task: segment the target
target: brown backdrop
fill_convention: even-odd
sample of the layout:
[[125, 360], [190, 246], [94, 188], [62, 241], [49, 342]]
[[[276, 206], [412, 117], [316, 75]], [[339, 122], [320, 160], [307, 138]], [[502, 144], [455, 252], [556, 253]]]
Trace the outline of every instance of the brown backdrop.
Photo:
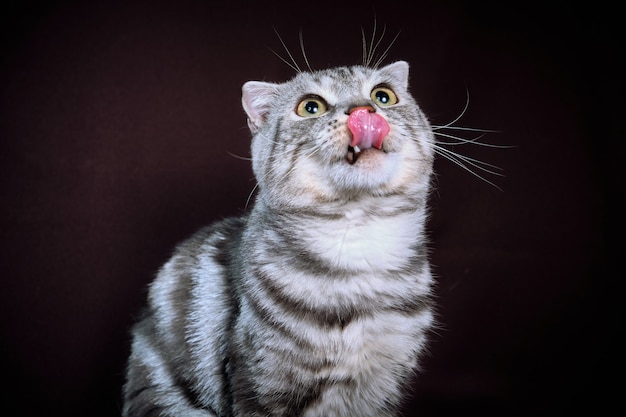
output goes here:
[[249, 135], [240, 102], [240, 87], [247, 79], [282, 81], [294, 73], [269, 50], [285, 55], [273, 29], [277, 29], [302, 66], [297, 36], [301, 28], [309, 61], [314, 68], [360, 62], [362, 26], [371, 35], [375, 15], [378, 33], [387, 26], [381, 50], [401, 31], [385, 62], [405, 59], [412, 65], [411, 89], [435, 125], [444, 125], [461, 114], [469, 91], [469, 108], [456, 125], [496, 130], [482, 140], [512, 148], [455, 147], [460, 152], [502, 167], [506, 177], [488, 176], [502, 192], [439, 157], [430, 226], [441, 328], [434, 336], [406, 409], [406, 416], [445, 416], [480, 413], [484, 416], [561, 415], [610, 405], [618, 390], [604, 381], [619, 370], [617, 336], [623, 329], [619, 270], [611, 268], [621, 262], [624, 184], [623, 51], [617, 39], [617, 12], [594, 5], [537, 3], [405, 2], [291, 2], [288, 7], [269, 2], [180, 1], [49, 2], [3, 10], [0, 79], [0, 157], [1, 269], [0, 311], [3, 402], [22, 408], [18, 415], [118, 416], [129, 328], [144, 299], [146, 285], [177, 243], [205, 223], [242, 212], [254, 183], [248, 162], [232, 155], [248, 157]]

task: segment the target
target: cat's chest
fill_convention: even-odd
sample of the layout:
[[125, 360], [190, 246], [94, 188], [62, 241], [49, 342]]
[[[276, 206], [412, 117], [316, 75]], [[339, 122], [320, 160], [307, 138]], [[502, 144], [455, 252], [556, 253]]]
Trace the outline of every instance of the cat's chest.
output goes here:
[[345, 212], [340, 218], [330, 221], [311, 224], [301, 236], [308, 249], [318, 257], [339, 268], [360, 271], [384, 271], [397, 268], [409, 257], [415, 242], [420, 238], [418, 215], [414, 212], [409, 212], [391, 215], [380, 214], [376, 215], [369, 214], [362, 209], [354, 208]]
[[399, 364], [407, 364], [412, 362], [419, 347], [420, 340], [416, 337], [416, 329], [420, 329], [429, 324], [432, 319], [430, 315], [420, 317], [416, 316], [410, 317], [405, 315], [392, 313], [386, 314], [382, 313], [354, 321], [344, 328], [318, 335], [318, 345], [314, 352], [319, 355], [323, 356], [325, 361], [333, 365], [325, 370], [328, 377], [335, 378], [349, 377], [354, 378], [369, 378], [378, 373], [385, 372]]

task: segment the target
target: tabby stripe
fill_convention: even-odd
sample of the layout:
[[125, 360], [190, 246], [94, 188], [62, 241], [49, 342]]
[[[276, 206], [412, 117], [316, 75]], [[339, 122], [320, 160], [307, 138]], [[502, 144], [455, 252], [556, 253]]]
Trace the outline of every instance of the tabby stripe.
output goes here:
[[[325, 377], [319, 380], [318, 380], [313, 390], [310, 390], [316, 395], [312, 395], [308, 397], [306, 402], [302, 407], [297, 410], [297, 412], [302, 412], [306, 408], [315, 406], [315, 404], [319, 402], [323, 396], [324, 392], [330, 389], [333, 389], [340, 385], [343, 385], [350, 389], [356, 389], [357, 384], [354, 379], [349, 377], [343, 378], [331, 378]], [[288, 414], [296, 416], [300, 414]]]
[[287, 172], [290, 173], [295, 167], [298, 162], [298, 161], [304, 154], [303, 150], [305, 143], [306, 145], [306, 140], [304, 141], [300, 141], [295, 144], [295, 147], [293, 151], [290, 156], [290, 161]]
[[166, 409], [164, 407], [160, 406], [155, 406], [150, 409], [147, 412], [143, 413], [143, 417], [150, 417], [155, 416], [153, 417], [158, 417], [162, 416], [162, 412]]
[[[345, 219], [345, 212], [327, 212], [316, 209], [312, 207], [299, 207], [293, 208], [289, 207], [281, 211], [289, 216], [289, 217], [294, 218], [302, 219], [302, 221], [319, 221], [320, 219], [327, 220], [333, 220], [337, 221]], [[337, 201], [325, 201], [328, 203], [339, 202]]]
[[385, 308], [382, 310], [388, 312], [401, 313], [406, 316], [413, 317], [431, 309], [433, 305], [432, 300], [427, 296], [415, 296], [415, 297], [406, 299], [402, 299], [402, 302]]
[[[337, 279], [345, 277], [345, 272], [321, 258], [310, 252], [304, 243], [301, 238], [290, 232], [289, 228], [284, 226], [287, 222], [282, 216], [278, 216], [270, 220], [272, 221], [271, 227], [282, 240], [281, 249], [284, 251], [280, 255], [289, 257], [295, 269], [310, 271], [315, 275], [323, 276], [326, 278], [335, 278]], [[294, 252], [297, 256], [293, 256]]]
[[270, 147], [269, 156], [266, 161], [266, 166], [264, 171], [266, 178], [264, 178], [259, 182], [270, 183], [275, 183], [277, 180], [273, 177], [276, 173], [275, 166], [279, 166], [276, 161], [277, 155], [278, 153], [276, 149], [279, 143], [280, 139], [280, 133], [282, 126], [282, 120], [278, 120], [270, 138], [268, 138]]
[[258, 298], [258, 302], [262, 303], [266, 297], [272, 299], [272, 304], [281, 306], [284, 313], [323, 328], [334, 328], [338, 327], [343, 328], [349, 324], [353, 319], [364, 316], [368, 314], [368, 310], [359, 311], [355, 306], [334, 306], [328, 309], [318, 309], [312, 308], [286, 294], [275, 284], [273, 279], [264, 271], [258, 267], [253, 269], [253, 274], [259, 278], [258, 282], [261, 286], [264, 293], [263, 295], [252, 294], [253, 297]]
[[[427, 250], [426, 246], [421, 243], [416, 243], [411, 250], [411, 256], [407, 260], [406, 264], [402, 267], [402, 271], [410, 275], [415, 276], [421, 276], [424, 274], [425, 270], [428, 265]], [[391, 276], [392, 277], [397, 273], [394, 271]]]
[[157, 387], [157, 385], [149, 385], [138, 389], [126, 395], [125, 398], [128, 402], [132, 401], [135, 399], [144, 392], [146, 391]]
[[284, 320], [280, 321], [278, 316], [267, 307], [267, 301], [262, 298], [251, 293], [248, 299], [248, 304], [254, 311], [254, 316], [259, 320], [264, 323], [267, 328], [273, 332], [278, 332], [285, 338], [293, 341], [300, 349], [307, 350], [314, 349], [314, 346], [306, 339], [302, 335], [298, 334], [285, 323], [291, 320]]
[[[258, 304], [265, 304], [269, 298], [271, 306], [280, 306], [284, 314], [303, 320], [322, 328], [344, 328], [354, 320], [372, 316], [377, 311], [386, 311], [401, 312], [407, 315], [418, 314], [425, 309], [430, 308], [431, 302], [427, 294], [416, 295], [409, 297], [395, 297], [391, 294], [381, 294], [371, 297], [372, 300], [363, 300], [357, 305], [365, 305], [369, 308], [360, 308], [356, 305], [348, 306], [335, 306], [328, 308], [315, 308], [308, 306], [301, 301], [295, 299], [284, 292], [265, 271], [257, 267], [252, 271], [258, 277], [261, 293], [252, 292], [252, 296]], [[425, 264], [423, 258], [416, 256], [416, 262], [419, 266], [420, 274]], [[386, 306], [382, 304], [384, 299], [393, 304]], [[272, 319], [268, 318], [267, 323], [274, 323]], [[373, 299], [380, 300], [376, 304]], [[395, 275], [390, 275], [396, 280]]]
[[[274, 353], [284, 361], [283, 366], [290, 369], [301, 378], [304, 374], [293, 370], [293, 368], [298, 368], [311, 374], [317, 374], [324, 370], [329, 369], [334, 366], [334, 363], [324, 356], [317, 358], [312, 356], [312, 350], [308, 349], [301, 354], [296, 354], [293, 350], [281, 345], [268, 345], [264, 348]], [[293, 381], [289, 381], [290, 384]]]

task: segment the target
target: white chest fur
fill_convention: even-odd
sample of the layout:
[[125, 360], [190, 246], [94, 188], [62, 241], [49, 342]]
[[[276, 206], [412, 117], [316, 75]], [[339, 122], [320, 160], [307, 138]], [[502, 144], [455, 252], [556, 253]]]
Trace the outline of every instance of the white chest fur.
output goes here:
[[342, 269], [355, 271], [372, 272], [392, 270], [405, 263], [416, 243], [420, 239], [423, 221], [422, 215], [414, 211], [398, 213], [392, 216], [384, 215], [372, 215], [359, 208], [352, 208], [346, 210], [343, 218], [319, 224], [315, 227], [310, 227], [303, 231], [302, 239], [306, 241], [311, 252], [328, 263]]

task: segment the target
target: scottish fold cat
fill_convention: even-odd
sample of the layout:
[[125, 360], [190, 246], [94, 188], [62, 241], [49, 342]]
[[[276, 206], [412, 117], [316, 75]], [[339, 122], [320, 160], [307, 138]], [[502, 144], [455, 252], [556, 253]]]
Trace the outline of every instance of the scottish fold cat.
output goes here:
[[360, 417], [396, 416], [407, 387], [417, 369], [433, 322], [432, 280], [428, 259], [425, 226], [435, 147], [433, 129], [409, 92], [409, 65], [401, 60], [385, 66], [353, 66], [298, 73], [292, 80], [281, 83], [251, 81], [242, 86], [242, 102], [252, 136], [252, 167], [258, 183], [254, 205], [247, 216], [227, 219], [202, 229], [178, 246], [150, 287], [147, 309], [132, 331], [133, 338], [124, 391], [123, 416], [241, 417], [245, 416]]

